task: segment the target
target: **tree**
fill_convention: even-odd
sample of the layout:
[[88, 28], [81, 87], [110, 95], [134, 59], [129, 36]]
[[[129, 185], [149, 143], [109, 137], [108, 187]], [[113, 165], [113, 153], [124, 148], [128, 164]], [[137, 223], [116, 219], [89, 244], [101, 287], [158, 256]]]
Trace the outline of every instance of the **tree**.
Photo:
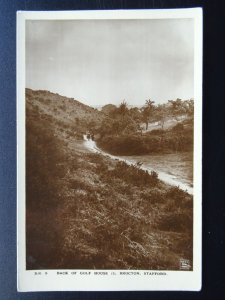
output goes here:
[[150, 99], [146, 100], [145, 106], [142, 109], [142, 114], [144, 123], [145, 121], [146, 126], [146, 130], [148, 129], [148, 125], [151, 117], [153, 113], [155, 106], [154, 108], [154, 104], [155, 102]]
[[153, 108], [155, 102], [150, 99], [149, 99], [147, 100], [146, 101], [146, 106], [150, 108]]
[[164, 104], [159, 104], [156, 109], [155, 113], [156, 117], [156, 121], [157, 119], [160, 123], [161, 127], [161, 129], [164, 129], [164, 125], [167, 118], [167, 112], [166, 105]]
[[130, 117], [138, 123], [140, 123], [142, 118], [141, 119], [141, 114], [140, 110], [136, 107], [132, 107], [131, 109], [130, 107], [129, 113]]
[[121, 129], [121, 122], [118, 121], [120, 120], [116, 120], [112, 122], [111, 125], [111, 134], [115, 134], [118, 135], [121, 131], [122, 127]]
[[124, 99], [123, 101], [120, 105], [118, 109], [119, 113], [120, 114], [121, 114], [123, 118], [124, 118], [124, 117], [128, 112], [129, 111], [127, 103], [126, 103]]
[[184, 102], [180, 99], [178, 98], [175, 100], [168, 100], [168, 101], [170, 104], [170, 112], [173, 117], [178, 121], [178, 116], [184, 114], [185, 112]]
[[185, 101], [186, 109], [186, 113], [188, 117], [193, 118], [194, 114], [194, 100], [192, 99], [188, 100]]

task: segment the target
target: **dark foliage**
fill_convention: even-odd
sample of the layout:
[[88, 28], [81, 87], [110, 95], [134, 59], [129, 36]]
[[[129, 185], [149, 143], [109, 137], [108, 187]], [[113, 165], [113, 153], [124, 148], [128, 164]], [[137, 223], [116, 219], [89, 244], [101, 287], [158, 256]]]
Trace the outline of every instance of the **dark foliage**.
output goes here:
[[181, 124], [177, 124], [174, 129], [165, 131], [163, 130], [155, 130], [146, 134], [142, 136], [133, 134], [117, 136], [113, 135], [109, 135], [100, 139], [98, 142], [99, 146], [108, 152], [117, 155], [138, 155], [156, 153], [166, 153], [180, 151], [191, 151], [193, 148], [193, 133], [191, 129], [184, 129], [184, 126]]
[[37, 123], [33, 120], [28, 120], [26, 127], [26, 199], [26, 203], [27, 207], [34, 207], [38, 209], [44, 209], [54, 207], [56, 206], [59, 200], [60, 191], [57, 187], [64, 176], [66, 171], [63, 161], [62, 145], [59, 140], [57, 140], [50, 128], [46, 131], [46, 127], [50, 124], [44, 121]]
[[[51, 118], [41, 118], [37, 108], [32, 113], [27, 114], [26, 127], [26, 242], [27, 264], [27, 269], [38, 268], [50, 268], [54, 266], [59, 254], [60, 244], [60, 227], [56, 213], [62, 199], [62, 191], [63, 179], [66, 173], [64, 156], [62, 144], [55, 136], [51, 127]], [[75, 165], [71, 163], [71, 169]]]
[[138, 186], [155, 186], [158, 182], [158, 175], [157, 173], [153, 171], [149, 174], [148, 172], [141, 169], [138, 166], [134, 165], [128, 166], [125, 162], [118, 162], [113, 170], [107, 172], [107, 176], [117, 178], [123, 179], [126, 183], [132, 184]]

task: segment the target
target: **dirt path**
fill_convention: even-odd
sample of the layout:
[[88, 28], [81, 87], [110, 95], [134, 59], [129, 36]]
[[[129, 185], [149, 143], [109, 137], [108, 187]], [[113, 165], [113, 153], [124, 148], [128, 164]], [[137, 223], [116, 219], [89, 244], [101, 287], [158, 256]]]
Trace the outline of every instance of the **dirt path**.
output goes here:
[[[173, 186], [177, 186], [181, 189], [188, 192], [189, 194], [193, 194], [193, 188], [188, 185], [188, 184], [181, 182], [178, 178], [174, 176], [158, 170], [156, 169], [150, 168], [144, 164], [142, 164], [141, 169], [146, 170], [149, 172], [154, 171], [158, 173], [158, 178], [164, 182], [168, 184]], [[86, 135], [84, 135], [84, 146], [91, 151], [95, 153], [98, 153], [115, 160], [123, 161], [129, 165], [132, 165], [137, 163], [137, 161], [132, 160], [123, 158], [123, 157], [111, 155], [106, 152], [102, 151], [101, 149], [97, 147], [96, 142], [90, 139], [88, 140]]]

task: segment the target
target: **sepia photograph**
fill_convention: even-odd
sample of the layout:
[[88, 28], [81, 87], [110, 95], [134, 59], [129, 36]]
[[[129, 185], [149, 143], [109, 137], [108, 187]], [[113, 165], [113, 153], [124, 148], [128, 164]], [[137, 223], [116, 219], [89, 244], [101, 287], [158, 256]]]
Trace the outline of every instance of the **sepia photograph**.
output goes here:
[[60, 271], [64, 270], [71, 275], [73, 270], [98, 271], [103, 276], [120, 269], [117, 277], [124, 272], [140, 275], [153, 270], [158, 274], [164, 275], [171, 271], [179, 271], [188, 278], [197, 272], [197, 284], [200, 280], [201, 250], [201, 71], [201, 49], [196, 50], [196, 44], [201, 45], [201, 33], [197, 36], [196, 19], [201, 20], [201, 13], [196, 9], [188, 10], [188, 14], [170, 13], [148, 17], [139, 13], [101, 14], [84, 14], [62, 17], [58, 14], [31, 14], [20, 19], [23, 45], [18, 55], [24, 69], [18, 86], [22, 121], [19, 126], [22, 131], [21, 165], [23, 185], [18, 197], [19, 247], [18, 253], [22, 253], [23, 272]]

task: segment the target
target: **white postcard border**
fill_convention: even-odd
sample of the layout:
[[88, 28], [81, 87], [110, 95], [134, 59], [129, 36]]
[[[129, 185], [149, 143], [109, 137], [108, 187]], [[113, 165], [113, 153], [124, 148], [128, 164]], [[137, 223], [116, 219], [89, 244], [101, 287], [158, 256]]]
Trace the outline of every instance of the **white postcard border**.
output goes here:
[[[17, 264], [18, 268], [17, 273], [17, 281], [18, 291], [125, 291], [152, 290], [167, 291], [171, 290], [184, 291], [198, 291], [201, 289], [202, 255], [202, 8], [195, 8], [193, 9], [145, 10], [118, 10], [96, 11], [71, 11], [33, 12], [19, 11], [17, 14]], [[194, 223], [193, 246], [193, 271], [170, 271], [148, 270], [104, 270], [108, 275], [95, 274], [95, 272], [102, 272], [102, 270], [26, 270], [25, 239], [25, 20], [32, 20], [98, 19], [163, 19], [165, 18], [193, 18], [195, 21], [194, 29], [195, 33], [194, 60], [194, 97], [195, 101], [194, 124]]]

